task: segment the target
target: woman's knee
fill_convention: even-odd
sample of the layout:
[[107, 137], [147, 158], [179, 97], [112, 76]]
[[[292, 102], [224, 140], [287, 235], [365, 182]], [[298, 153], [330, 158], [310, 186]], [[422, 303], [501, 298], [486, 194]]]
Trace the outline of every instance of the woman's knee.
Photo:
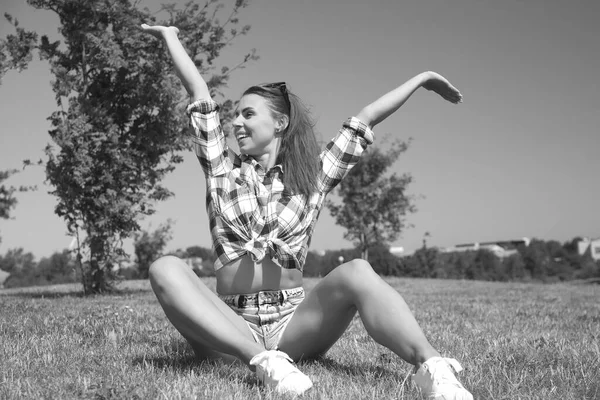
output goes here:
[[363, 259], [354, 259], [341, 265], [335, 270], [341, 279], [348, 284], [362, 283], [366, 280], [375, 276], [376, 274], [373, 269], [369, 262]]
[[375, 273], [370, 263], [363, 259], [356, 258], [342, 265], [347, 271], [355, 275], [360, 276], [369, 275]]
[[159, 258], [152, 263], [149, 269], [149, 278], [152, 284], [160, 284], [174, 275], [173, 273], [176, 269], [181, 267], [181, 264], [186, 264], [179, 258], [174, 256], [168, 255]]

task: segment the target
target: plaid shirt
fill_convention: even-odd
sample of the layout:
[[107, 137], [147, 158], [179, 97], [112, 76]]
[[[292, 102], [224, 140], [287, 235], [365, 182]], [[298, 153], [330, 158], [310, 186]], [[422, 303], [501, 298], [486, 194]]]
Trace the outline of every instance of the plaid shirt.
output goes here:
[[321, 169], [317, 180], [317, 191], [307, 199], [302, 195], [293, 195], [283, 186], [282, 177], [283, 171], [280, 164], [267, 171], [250, 156], [237, 154], [229, 149], [222, 129], [218, 112], [219, 106], [212, 100], [198, 100], [188, 106], [187, 111], [194, 129], [194, 149], [205, 174], [207, 185], [206, 203], [214, 249], [218, 257], [215, 263], [215, 270], [246, 254], [250, 254], [254, 261], [259, 262], [267, 256], [277, 261], [282, 268], [295, 269], [302, 271], [315, 224], [327, 194], [339, 183], [359, 160], [364, 149], [373, 142], [373, 132], [363, 123], [355, 117], [348, 119], [320, 156]]

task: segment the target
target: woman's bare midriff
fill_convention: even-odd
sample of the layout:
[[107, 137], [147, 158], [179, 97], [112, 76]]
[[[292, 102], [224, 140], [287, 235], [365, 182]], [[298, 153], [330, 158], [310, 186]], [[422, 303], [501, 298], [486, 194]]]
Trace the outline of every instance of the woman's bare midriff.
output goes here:
[[246, 255], [233, 261], [216, 271], [217, 285], [216, 289], [219, 294], [246, 294], [255, 293], [262, 290], [268, 290], [289, 289], [298, 287], [302, 285], [302, 272], [296, 269], [284, 269], [267, 257], [259, 263], [253, 261], [249, 255]]

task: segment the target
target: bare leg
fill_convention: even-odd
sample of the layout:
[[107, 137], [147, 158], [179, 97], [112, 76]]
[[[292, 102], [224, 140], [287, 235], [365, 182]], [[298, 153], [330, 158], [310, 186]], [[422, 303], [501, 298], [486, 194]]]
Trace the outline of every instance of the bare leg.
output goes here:
[[167, 256], [159, 259], [150, 266], [149, 276], [152, 287], [167, 317], [175, 327], [190, 343], [198, 355], [212, 358], [221, 356], [227, 358], [224, 354], [232, 355], [248, 365], [251, 358], [265, 349], [255, 342], [249, 329], [244, 320], [219, 299], [217, 295], [208, 288], [202, 282], [181, 259], [171, 256]]
[[286, 329], [278, 347], [295, 359], [315, 357], [324, 353], [336, 342], [346, 329], [357, 310], [367, 331], [376, 342], [387, 347], [406, 361], [418, 367], [426, 360], [440, 355], [429, 343], [401, 295], [375, 273], [368, 262], [361, 260], [354, 260], [335, 269], [308, 293], [306, 298], [299, 306]]

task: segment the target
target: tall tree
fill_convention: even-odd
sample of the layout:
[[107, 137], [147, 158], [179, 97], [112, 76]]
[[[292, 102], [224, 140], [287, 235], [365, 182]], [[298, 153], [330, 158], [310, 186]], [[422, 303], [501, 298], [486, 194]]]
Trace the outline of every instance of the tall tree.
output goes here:
[[[22, 29], [12, 17], [6, 17], [16, 28], [16, 34], [8, 36], [1, 44], [0, 73], [10, 68], [24, 69], [33, 51], [38, 50], [41, 60], [47, 60], [54, 78], [52, 82], [58, 108], [50, 117], [52, 128], [49, 133], [54, 143], [46, 148], [46, 178], [54, 187], [53, 193], [59, 200], [54, 212], [65, 219], [69, 233], [83, 239], [80, 244], [89, 251], [89, 259], [84, 263], [79, 255], [85, 293], [111, 290], [113, 257], [123, 255], [122, 240], [138, 230], [140, 217], [154, 213], [154, 203], [167, 198], [173, 194], [160, 182], [182, 159], [180, 151], [188, 148], [187, 125], [183, 110], [187, 102], [187, 97], [173, 71], [170, 59], [160, 42], [141, 32], [140, 25], [144, 23], [179, 26], [181, 40], [211, 89], [212, 95], [218, 98], [232, 71], [257, 58], [254, 50], [243, 56], [237, 66], [217, 69], [216, 62], [223, 48], [239, 36], [249, 32], [250, 26], [238, 28], [240, 11], [249, 4], [247, 0], [237, 0], [226, 10], [219, 0], [208, 0], [203, 6], [190, 1], [182, 8], [172, 5], [163, 6], [162, 11], [168, 20], [160, 21], [147, 9], [139, 9], [129, 0], [28, 0], [29, 4], [38, 9], [50, 10], [58, 15], [60, 23], [59, 32], [65, 40], [53, 42], [47, 37]], [[231, 114], [233, 102], [222, 101], [222, 118], [226, 121]]]
[[385, 151], [378, 147], [369, 148], [360, 161], [339, 185], [335, 192], [341, 199], [341, 202], [327, 201], [326, 205], [337, 224], [347, 229], [344, 235], [346, 239], [351, 240], [360, 251], [363, 259], [368, 260], [368, 251], [371, 246], [384, 244], [388, 245], [395, 240], [406, 226], [405, 216], [415, 211], [414, 197], [406, 194], [406, 190], [413, 177], [409, 174], [388, 174], [388, 170], [399, 157], [408, 147], [408, 143], [395, 139]]

